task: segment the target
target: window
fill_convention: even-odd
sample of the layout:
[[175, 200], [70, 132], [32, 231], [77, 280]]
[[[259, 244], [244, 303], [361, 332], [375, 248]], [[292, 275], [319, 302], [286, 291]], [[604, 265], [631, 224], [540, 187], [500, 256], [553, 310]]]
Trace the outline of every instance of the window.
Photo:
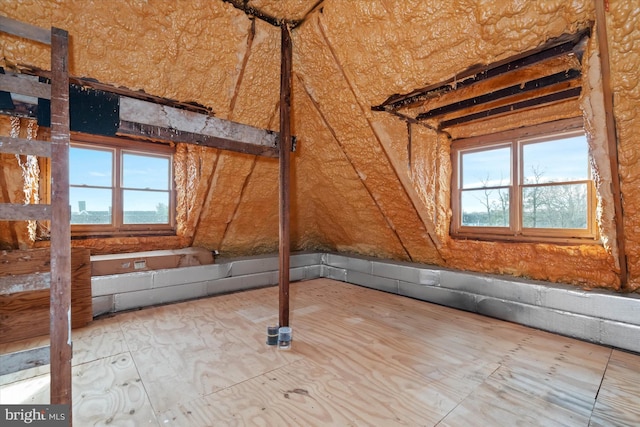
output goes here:
[[173, 231], [174, 215], [174, 206], [172, 168], [172, 149], [166, 146], [122, 141], [105, 138], [97, 142], [72, 142], [69, 151], [70, 167], [70, 197], [72, 234], [79, 235], [167, 233]]
[[454, 169], [452, 200], [453, 215], [452, 232], [453, 236], [517, 240], [555, 240], [596, 239], [594, 220], [595, 212], [594, 187], [591, 177], [586, 135], [582, 129], [533, 135], [545, 126], [533, 130], [515, 132], [509, 137], [505, 134], [500, 137], [493, 136], [454, 141], [451, 149]]

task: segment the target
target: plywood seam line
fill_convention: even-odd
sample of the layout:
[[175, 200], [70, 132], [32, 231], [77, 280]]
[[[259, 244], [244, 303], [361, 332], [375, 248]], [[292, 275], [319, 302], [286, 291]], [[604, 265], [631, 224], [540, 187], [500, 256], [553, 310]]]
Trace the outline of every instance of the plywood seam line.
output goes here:
[[610, 63], [606, 24], [606, 14], [604, 0], [595, 0], [596, 20], [596, 29], [599, 53], [601, 64], [602, 83], [608, 147], [611, 173], [613, 199], [616, 228], [616, 241], [618, 252], [618, 261], [620, 272], [621, 290], [631, 291], [629, 284], [629, 273], [625, 248], [624, 229], [624, 209], [618, 158], [618, 144], [615, 119], [614, 115], [613, 94], [610, 77]]
[[305, 93], [311, 102], [324, 124], [324, 125], [331, 134], [334, 140], [358, 178], [364, 188], [367, 192], [380, 214], [384, 219], [389, 229], [393, 232], [406, 255], [409, 260], [413, 261], [409, 251], [407, 249], [397, 231], [383, 211], [381, 206], [378, 202], [373, 193], [366, 184], [351, 158], [342, 144], [335, 131], [328, 121], [321, 109], [317, 101], [313, 98], [301, 77], [296, 74], [296, 76]]
[[597, 404], [598, 402], [598, 397], [600, 392], [611, 363], [611, 359], [613, 355], [613, 349], [611, 349], [608, 357], [607, 362], [599, 382], [598, 388], [595, 394], [593, 399], [593, 403], [589, 417], [589, 421], [588, 425], [591, 425], [591, 420]]
[[442, 261], [446, 262], [441, 252], [442, 245], [435, 231], [435, 228], [427, 214], [421, 209], [422, 203], [415, 191], [411, 183], [406, 182], [406, 174], [401, 174], [395, 164], [390, 153], [390, 149], [383, 141], [376, 132], [372, 124], [370, 119], [367, 115], [367, 111], [360, 101], [357, 93], [351, 82], [348, 78], [327, 36], [320, 18], [317, 21], [320, 32], [331, 53], [335, 63], [341, 72], [343, 78], [347, 84], [363, 115], [364, 116], [371, 131], [378, 143], [383, 149], [386, 157], [399, 182], [426, 230], [430, 240], [436, 249], [438, 255]]

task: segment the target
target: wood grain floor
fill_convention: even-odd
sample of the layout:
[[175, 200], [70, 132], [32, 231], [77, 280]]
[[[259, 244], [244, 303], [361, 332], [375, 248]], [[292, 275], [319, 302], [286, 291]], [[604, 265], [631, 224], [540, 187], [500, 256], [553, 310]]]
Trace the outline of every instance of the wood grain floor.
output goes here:
[[[288, 352], [266, 345], [266, 327], [277, 323], [277, 288], [267, 288], [124, 313], [94, 321], [90, 326], [74, 331], [73, 388], [74, 426], [224, 426], [229, 425], [288, 426], [293, 425], [316, 426], [636, 426], [640, 425], [640, 356], [539, 331], [510, 323], [326, 279], [291, 284], [293, 346]], [[0, 377], [0, 403], [48, 403], [48, 366]], [[36, 339], [0, 346], [1, 353], [39, 344], [46, 340]]]

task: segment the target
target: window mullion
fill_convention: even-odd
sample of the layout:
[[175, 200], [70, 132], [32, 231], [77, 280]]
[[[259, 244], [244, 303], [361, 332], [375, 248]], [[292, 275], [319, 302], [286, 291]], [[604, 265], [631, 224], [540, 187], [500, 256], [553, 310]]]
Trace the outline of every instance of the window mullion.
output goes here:
[[122, 169], [121, 165], [122, 161], [122, 152], [120, 148], [116, 149], [114, 164], [114, 175], [113, 207], [114, 205], [113, 211], [115, 226], [118, 230], [122, 227], [123, 221], [122, 191]]
[[511, 191], [512, 196], [511, 223], [511, 229], [514, 235], [520, 235], [522, 231], [522, 208], [521, 185], [521, 169], [520, 165], [521, 151], [521, 145], [516, 141], [511, 142], [511, 150], [512, 154], [511, 161], [512, 174]]

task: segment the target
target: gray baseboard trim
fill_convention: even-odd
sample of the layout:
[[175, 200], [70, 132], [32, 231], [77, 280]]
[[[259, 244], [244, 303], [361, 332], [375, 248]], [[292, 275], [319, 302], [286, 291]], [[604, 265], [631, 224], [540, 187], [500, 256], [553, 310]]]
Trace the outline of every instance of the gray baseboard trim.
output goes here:
[[[640, 294], [620, 294], [604, 290], [583, 290], [572, 286], [500, 276], [450, 270], [422, 264], [408, 263], [334, 253], [303, 252], [291, 254], [290, 263], [290, 281], [297, 281], [326, 278], [367, 287], [497, 318], [599, 344], [640, 352]], [[217, 259], [215, 264], [202, 266], [92, 277], [93, 316], [148, 306], [274, 285], [278, 284], [278, 255], [264, 255], [229, 259]]]

